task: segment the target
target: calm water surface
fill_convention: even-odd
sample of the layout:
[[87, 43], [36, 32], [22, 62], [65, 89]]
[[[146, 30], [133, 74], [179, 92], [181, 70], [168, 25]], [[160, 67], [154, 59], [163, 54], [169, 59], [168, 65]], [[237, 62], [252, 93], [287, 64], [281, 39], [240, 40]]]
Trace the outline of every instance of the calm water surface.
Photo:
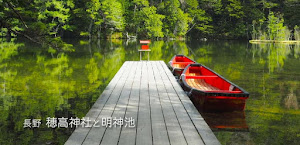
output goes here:
[[[28, 41], [16, 40], [12, 42], [0, 42], [0, 144], [63, 144], [69, 137], [73, 129], [67, 129], [61, 128], [51, 129], [46, 126], [46, 117], [84, 117], [88, 111], [124, 62], [128, 60], [139, 60], [139, 54], [137, 50], [141, 46], [135, 42], [115, 41], [107, 41], [103, 40], [90, 43], [84, 40], [66, 40], [73, 45], [74, 51], [54, 53]], [[163, 60], [167, 63], [174, 54], [184, 54], [209, 67], [249, 92], [251, 97], [247, 100], [245, 112], [223, 113], [201, 113], [205, 118], [222, 144], [300, 144], [300, 45], [250, 44], [246, 42], [230, 41], [221, 41], [203, 42], [199, 41], [177, 42], [173, 41], [169, 42], [155, 41], [149, 46], [152, 50], [150, 54], [150, 60]], [[24, 119], [38, 119], [42, 119], [42, 125], [38, 128], [33, 129], [23, 128]], [[147, 60], [147, 55], [142, 58]]]

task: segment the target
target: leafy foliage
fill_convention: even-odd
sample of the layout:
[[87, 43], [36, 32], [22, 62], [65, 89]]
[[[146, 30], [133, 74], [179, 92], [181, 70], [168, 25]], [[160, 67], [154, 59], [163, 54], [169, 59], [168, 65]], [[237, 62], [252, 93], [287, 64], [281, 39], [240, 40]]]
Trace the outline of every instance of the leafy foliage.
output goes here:
[[24, 1], [0, 0], [0, 37], [9, 37], [24, 36], [35, 42], [42, 44], [47, 44], [51, 47], [58, 50], [65, 50], [57, 47], [65, 45], [58, 39], [51, 39], [58, 37], [77, 37], [102, 38], [121, 38], [128, 37], [133, 35], [139, 38], [163, 38], [194, 37], [198, 38], [205, 37], [233, 39], [245, 38], [250, 39], [255, 39], [271, 37], [270, 39], [274, 39], [274, 29], [268, 26], [267, 22], [261, 22], [267, 20], [271, 23], [275, 23], [268, 15], [274, 13], [276, 17], [280, 16], [280, 21], [276, 23], [283, 23], [283, 25], [277, 33], [280, 35], [280, 39], [296, 39], [288, 36], [290, 32], [296, 25], [300, 26], [300, 17], [296, 14], [300, 13], [299, 2], [292, 0], [284, 0], [280, 1], [270, 0], [248, 0], [244, 1], [238, 0], [166, 0], [164, 1], [134, 0], [50, 0], [46, 1], [42, 0]]
[[[287, 26], [284, 26], [284, 20], [281, 15], [277, 16], [272, 12], [270, 12], [268, 16], [268, 21], [260, 20], [259, 25], [256, 25], [256, 21], [253, 21], [253, 28], [252, 37], [253, 39], [268, 40], [286, 41], [291, 39], [291, 33]], [[266, 27], [263, 27], [264, 26]], [[296, 36], [295, 37], [296, 39]]]
[[116, 0], [104, 0], [101, 7], [103, 12], [104, 18], [104, 23], [107, 27], [108, 28], [112, 29], [113, 31], [116, 30], [122, 31], [124, 28], [124, 23], [123, 12], [124, 14], [122, 7], [121, 3], [120, 3]]
[[149, 37], [164, 37], [164, 35], [162, 31], [163, 26], [162, 19], [164, 19], [164, 15], [156, 14], [156, 8], [153, 6], [149, 7], [146, 7], [142, 9], [142, 15], [144, 23], [147, 33]]

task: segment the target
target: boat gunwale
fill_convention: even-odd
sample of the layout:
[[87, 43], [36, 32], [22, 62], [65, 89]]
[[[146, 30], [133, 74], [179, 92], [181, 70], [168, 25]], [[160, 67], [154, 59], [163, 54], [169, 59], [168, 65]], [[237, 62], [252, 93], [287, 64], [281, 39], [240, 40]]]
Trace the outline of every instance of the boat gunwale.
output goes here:
[[[197, 63], [193, 63], [195, 64], [189, 64], [184, 70], [180, 77], [182, 79], [182, 83], [191, 91], [188, 93], [193, 94], [193, 91], [197, 91], [195, 92], [198, 93], [203, 94], [208, 97], [211, 96], [220, 96], [237, 97], [243, 97], [247, 98], [249, 97], [249, 93], [242, 88], [235, 84], [230, 81], [217, 73], [211, 69], [207, 67], [204, 65]], [[185, 76], [186, 72], [191, 66], [197, 66], [201, 67], [201, 66], [207, 69], [225, 81], [229, 83], [235, 87], [241, 90], [244, 93], [231, 93], [213, 92], [208, 92], [200, 90], [196, 88], [190, 86], [187, 82], [186, 78], [182, 76]]]

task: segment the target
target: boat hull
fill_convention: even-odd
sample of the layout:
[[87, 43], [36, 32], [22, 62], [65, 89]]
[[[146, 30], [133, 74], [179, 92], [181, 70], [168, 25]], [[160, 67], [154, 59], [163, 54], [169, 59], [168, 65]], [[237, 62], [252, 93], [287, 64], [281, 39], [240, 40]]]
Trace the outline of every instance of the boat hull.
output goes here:
[[184, 69], [182, 69], [174, 68], [176, 69], [172, 68], [171, 67], [173, 75], [179, 77], [182, 73]]
[[229, 97], [225, 96], [214, 96], [200, 95], [192, 94], [191, 97], [192, 102], [197, 106], [197, 110], [198, 109], [205, 112], [225, 112], [238, 111], [242, 111], [245, 109], [246, 99], [246, 98]]

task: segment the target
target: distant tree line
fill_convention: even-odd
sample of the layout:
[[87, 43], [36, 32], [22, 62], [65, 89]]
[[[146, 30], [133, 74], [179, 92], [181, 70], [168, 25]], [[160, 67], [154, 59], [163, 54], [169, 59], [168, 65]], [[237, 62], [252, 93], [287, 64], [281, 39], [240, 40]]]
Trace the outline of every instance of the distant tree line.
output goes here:
[[[282, 29], [289, 31], [292, 35], [294, 30], [299, 31], [298, 27], [300, 24], [300, 4], [299, 0], [0, 0], [0, 36], [5, 37], [23, 36], [40, 44], [49, 43], [54, 47], [68, 47], [59, 43], [63, 37], [77, 37], [100, 38], [106, 39], [110, 38], [199, 38], [222, 39], [255, 39], [259, 37], [267, 37], [267, 32], [275, 30], [269, 27], [268, 22], [272, 22], [269, 18], [279, 18], [282, 20]], [[268, 37], [275, 37], [273, 34], [269, 33]], [[291, 35], [290, 38], [300, 37]], [[277, 27], [275, 24], [271, 26]]]

